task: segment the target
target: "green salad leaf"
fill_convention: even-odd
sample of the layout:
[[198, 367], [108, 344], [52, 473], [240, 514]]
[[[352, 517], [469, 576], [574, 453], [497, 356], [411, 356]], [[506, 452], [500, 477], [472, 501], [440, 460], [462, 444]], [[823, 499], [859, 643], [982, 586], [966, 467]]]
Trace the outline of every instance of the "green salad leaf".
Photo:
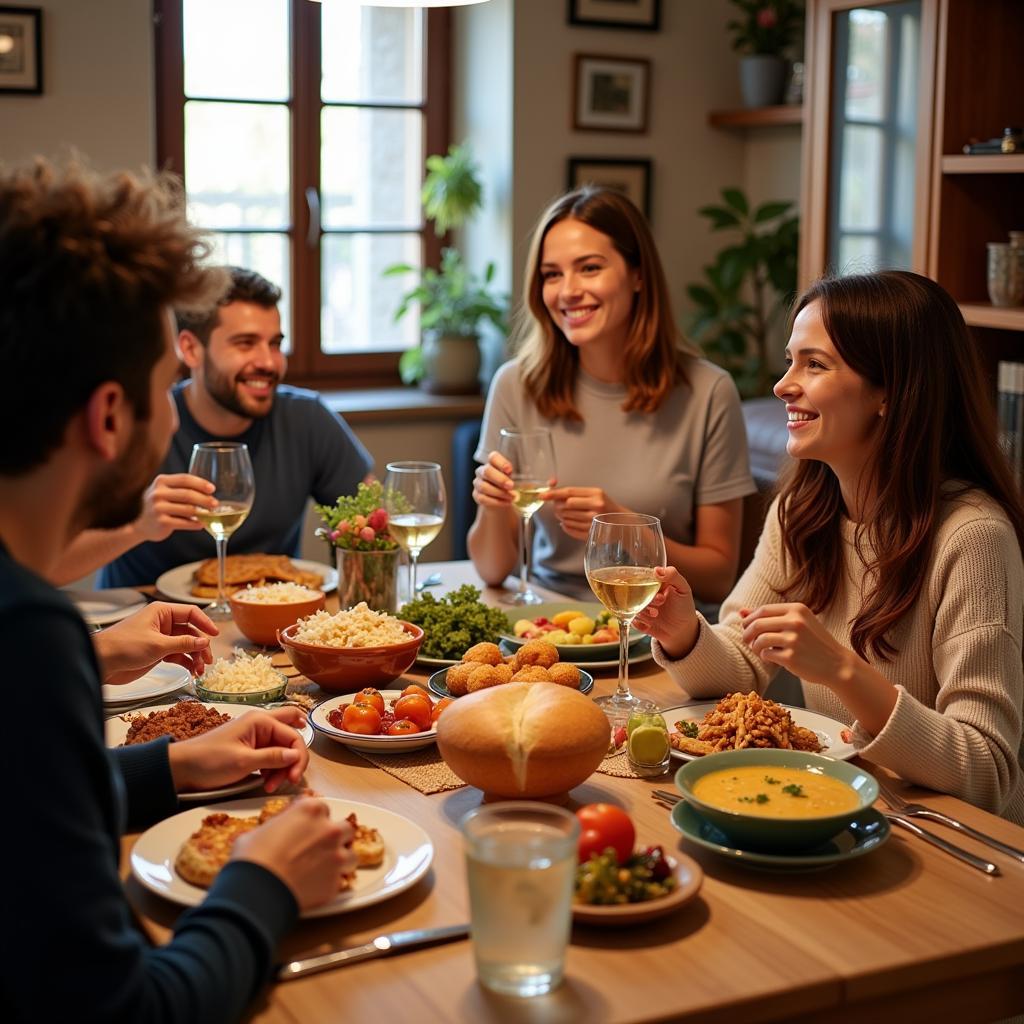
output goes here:
[[491, 608], [479, 601], [480, 591], [470, 584], [466, 584], [439, 599], [428, 592], [403, 606], [399, 614], [401, 618], [420, 626], [425, 635], [419, 652], [425, 657], [458, 659], [470, 647], [481, 642], [497, 642], [498, 635], [509, 631], [509, 624], [506, 615], [498, 609]]

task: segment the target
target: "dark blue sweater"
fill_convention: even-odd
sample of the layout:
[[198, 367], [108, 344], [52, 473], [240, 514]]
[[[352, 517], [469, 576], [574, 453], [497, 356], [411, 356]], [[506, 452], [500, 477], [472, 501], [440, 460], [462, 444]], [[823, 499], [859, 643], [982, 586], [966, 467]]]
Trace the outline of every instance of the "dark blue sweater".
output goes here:
[[296, 901], [281, 880], [255, 864], [235, 861], [223, 870], [204, 903], [180, 916], [172, 942], [154, 950], [134, 926], [118, 869], [121, 831], [141, 828], [177, 810], [165, 740], [113, 752], [105, 748], [99, 673], [88, 632], [73, 606], [55, 589], [13, 561], [0, 544], [0, 642], [6, 675], [3, 717], [8, 774], [4, 784], [3, 899], [4, 916], [0, 954], [0, 1017], [5, 1021], [179, 1022], [221, 1024], [238, 1019], [268, 977], [275, 945], [297, 917]]

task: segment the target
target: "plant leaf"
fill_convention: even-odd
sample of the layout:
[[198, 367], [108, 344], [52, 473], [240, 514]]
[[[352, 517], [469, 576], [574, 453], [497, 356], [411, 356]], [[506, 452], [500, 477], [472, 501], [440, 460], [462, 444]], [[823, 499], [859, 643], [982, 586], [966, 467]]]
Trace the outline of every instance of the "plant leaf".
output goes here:
[[749, 206], [746, 198], [744, 194], [740, 189], [734, 188], [727, 188], [722, 190], [722, 195], [728, 206], [744, 217], [748, 216], [749, 210]]
[[776, 202], [768, 202], [759, 206], [754, 216], [754, 223], [762, 223], [775, 218], [786, 212], [792, 207], [792, 203], [788, 201], [778, 201]]

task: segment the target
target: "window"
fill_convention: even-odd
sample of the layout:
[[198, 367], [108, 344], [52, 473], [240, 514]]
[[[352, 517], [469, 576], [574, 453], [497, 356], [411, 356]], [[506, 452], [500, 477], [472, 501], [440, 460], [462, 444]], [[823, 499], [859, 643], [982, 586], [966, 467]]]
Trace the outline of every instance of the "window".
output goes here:
[[183, 175], [192, 220], [213, 232], [218, 259], [258, 270], [283, 288], [282, 313], [292, 381], [350, 387], [397, 383], [397, 356], [419, 338], [415, 316], [394, 324], [393, 313], [410, 281], [380, 275], [387, 265], [437, 263], [439, 246], [432, 232], [425, 232], [419, 198], [425, 155], [448, 148], [448, 11], [315, 3], [303, 0], [156, 0], [158, 163]]

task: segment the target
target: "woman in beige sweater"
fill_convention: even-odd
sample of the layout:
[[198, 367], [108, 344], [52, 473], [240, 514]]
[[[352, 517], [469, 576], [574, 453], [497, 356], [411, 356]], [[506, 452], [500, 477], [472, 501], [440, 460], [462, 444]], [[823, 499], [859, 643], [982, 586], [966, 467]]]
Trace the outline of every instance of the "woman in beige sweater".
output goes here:
[[853, 743], [865, 757], [916, 783], [947, 792], [1024, 825], [1022, 738], [1024, 591], [1024, 508], [998, 443], [989, 390], [958, 306], [936, 283], [909, 272], [887, 272], [817, 282], [799, 300], [787, 354], [788, 371], [773, 389], [789, 412], [787, 452], [796, 460], [769, 513], [753, 560], [722, 607], [720, 625], [711, 626], [695, 611], [689, 584], [675, 569], [660, 570], [664, 587], [635, 624], [655, 637], [655, 656], [692, 698], [713, 697], [732, 691], [764, 690], [779, 666], [801, 677], [807, 707], [853, 725]]

